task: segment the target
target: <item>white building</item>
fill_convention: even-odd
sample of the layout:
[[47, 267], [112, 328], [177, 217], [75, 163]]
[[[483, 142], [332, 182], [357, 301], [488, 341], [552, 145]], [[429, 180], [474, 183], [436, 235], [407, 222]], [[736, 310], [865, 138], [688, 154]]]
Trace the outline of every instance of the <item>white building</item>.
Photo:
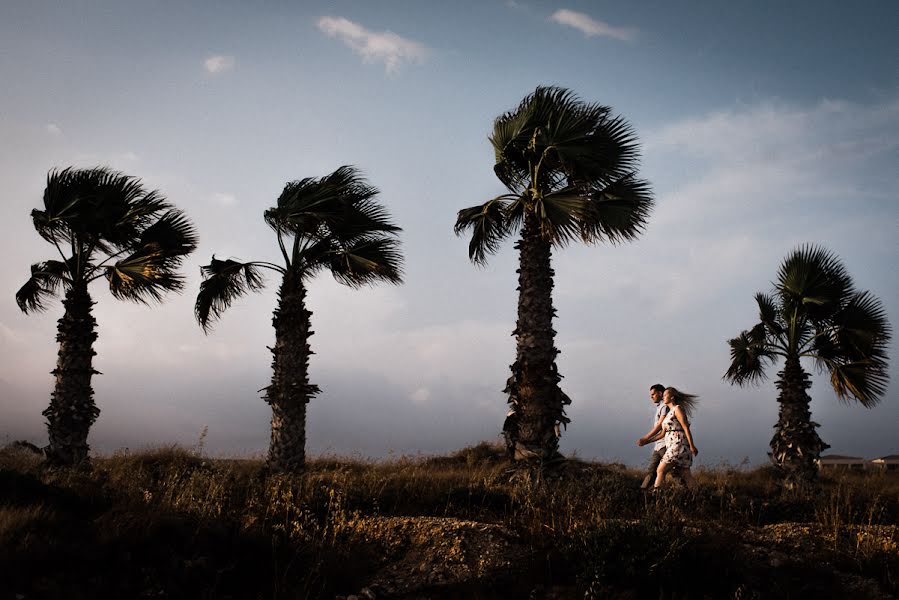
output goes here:
[[871, 460], [872, 467], [882, 469], [886, 471], [899, 471], [899, 455], [895, 454], [885, 456]]
[[817, 461], [819, 469], [825, 469], [829, 470], [833, 469], [846, 470], [865, 470], [869, 461], [863, 458], [839, 455], [822, 455]]

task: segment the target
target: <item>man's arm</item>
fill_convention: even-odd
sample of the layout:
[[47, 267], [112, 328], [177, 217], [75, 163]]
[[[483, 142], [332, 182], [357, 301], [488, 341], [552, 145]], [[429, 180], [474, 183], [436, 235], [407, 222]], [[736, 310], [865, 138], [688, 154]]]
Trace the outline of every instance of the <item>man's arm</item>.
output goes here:
[[659, 435], [661, 434], [662, 427], [662, 423], [664, 419], [660, 419], [652, 429], [644, 436], [638, 439], [635, 443], [639, 446], [643, 446], [647, 444], [657, 440]]

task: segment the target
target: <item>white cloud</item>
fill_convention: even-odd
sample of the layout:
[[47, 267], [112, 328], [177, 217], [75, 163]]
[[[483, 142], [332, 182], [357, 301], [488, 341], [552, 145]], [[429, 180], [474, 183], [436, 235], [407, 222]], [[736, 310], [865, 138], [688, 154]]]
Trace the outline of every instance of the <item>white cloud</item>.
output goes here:
[[635, 29], [614, 27], [602, 21], [597, 20], [586, 14], [567, 9], [560, 9], [551, 15], [550, 20], [559, 24], [575, 28], [584, 33], [587, 37], [598, 36], [603, 36], [624, 41], [630, 41], [635, 37], [636, 33]]
[[205, 59], [204, 64], [206, 71], [213, 74], [216, 74], [231, 70], [235, 64], [235, 60], [233, 56], [221, 55], [214, 55]]
[[425, 387], [420, 387], [410, 394], [410, 398], [414, 404], [419, 405], [424, 405], [428, 404], [431, 398], [431, 392], [429, 388]]
[[124, 160], [130, 162], [136, 162], [140, 160], [140, 157], [135, 153], [131, 151], [126, 151], [128, 152], [123, 153], [121, 157]]
[[[895, 101], [872, 107], [828, 100], [808, 106], [789, 106], [773, 101], [718, 111], [674, 122], [646, 134], [643, 176], [651, 181], [656, 191], [656, 206], [645, 234], [637, 243], [615, 248], [569, 248], [557, 267], [559, 297], [585, 305], [599, 300], [609, 304], [625, 297], [648, 318], [688, 323], [709, 318], [706, 313], [735, 310], [750, 314], [743, 296], [765, 289], [781, 258], [794, 246], [806, 242], [820, 242], [843, 254], [871, 257], [893, 243], [890, 228], [892, 191], [899, 181], [887, 168], [899, 145], [899, 106]], [[597, 253], [616, 253], [601, 270], [596, 267]], [[728, 336], [738, 332], [739, 324], [723, 328]]]
[[45, 127], [46, 132], [53, 136], [61, 136], [63, 133], [62, 129], [58, 125], [54, 123], [48, 123]]
[[426, 46], [388, 31], [376, 32], [370, 31], [361, 25], [342, 17], [325, 16], [318, 20], [317, 25], [320, 30], [329, 36], [339, 38], [366, 62], [383, 62], [387, 73], [395, 75], [404, 64], [422, 64], [427, 57], [429, 50]]
[[672, 150], [712, 159], [719, 163], [755, 160], [785, 162], [820, 159], [826, 156], [850, 158], [859, 158], [858, 151], [879, 152], [899, 147], [899, 141], [892, 135], [899, 126], [899, 102], [895, 101], [872, 107], [865, 107], [838, 100], [826, 99], [809, 108], [795, 107], [772, 101], [752, 106], [716, 112], [699, 117], [686, 119], [663, 127], [646, 138], [646, 151]]
[[237, 203], [237, 199], [233, 194], [217, 192], [212, 195], [213, 202], [222, 206], [233, 206]]

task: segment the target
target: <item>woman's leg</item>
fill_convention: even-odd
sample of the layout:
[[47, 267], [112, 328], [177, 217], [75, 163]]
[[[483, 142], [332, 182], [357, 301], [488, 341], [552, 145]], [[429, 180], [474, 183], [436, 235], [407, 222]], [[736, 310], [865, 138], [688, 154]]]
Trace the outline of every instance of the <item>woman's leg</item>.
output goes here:
[[647, 489], [651, 487], [656, 477], [658, 467], [665, 453], [665, 448], [663, 447], [658, 450], [654, 450], [651, 456], [649, 464], [647, 466], [645, 477], [641, 485], [641, 489]]
[[659, 465], [657, 469], [655, 482], [653, 489], [658, 489], [663, 487], [665, 476], [671, 469], [671, 465], [667, 462], [663, 460]]

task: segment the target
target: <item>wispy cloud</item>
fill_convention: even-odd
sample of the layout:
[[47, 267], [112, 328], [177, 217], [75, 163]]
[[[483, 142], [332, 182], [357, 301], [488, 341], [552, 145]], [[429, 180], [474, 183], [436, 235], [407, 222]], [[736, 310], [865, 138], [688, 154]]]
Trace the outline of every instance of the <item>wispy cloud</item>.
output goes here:
[[235, 60], [233, 56], [223, 55], [212, 55], [205, 59], [204, 66], [207, 72], [214, 74], [222, 73], [233, 69], [235, 64]]
[[234, 206], [237, 202], [236, 198], [233, 194], [227, 193], [217, 192], [212, 195], [212, 201], [216, 204], [223, 206]]
[[372, 62], [383, 62], [388, 74], [395, 74], [406, 64], [422, 64], [429, 53], [428, 48], [422, 44], [400, 36], [390, 31], [372, 32], [359, 24], [342, 17], [324, 16], [317, 21], [317, 28], [329, 36], [339, 38], [367, 63]]
[[647, 151], [672, 150], [715, 160], [718, 164], [732, 162], [737, 166], [760, 160], [781, 164], [808, 161], [837, 156], [855, 162], [871, 151], [880, 152], [898, 148], [899, 142], [893, 135], [899, 126], [899, 101], [890, 101], [880, 105], [866, 107], [839, 100], [825, 99], [811, 107], [797, 107], [771, 101], [752, 106], [716, 112], [672, 123], [649, 135], [646, 142]]
[[[895, 248], [893, 198], [899, 179], [889, 168], [899, 148], [899, 102], [868, 106], [839, 101], [824, 101], [803, 107], [770, 101], [757, 104], [730, 108], [672, 122], [646, 134], [643, 176], [653, 182], [657, 203], [646, 232], [638, 243], [617, 249], [615, 266], [608, 269], [603, 287], [581, 274], [595, 268], [595, 250], [572, 247], [557, 267], [559, 296], [588, 303], [629, 297], [629, 306], [621, 310], [634, 310], [651, 319], [689, 323], [711, 318], [715, 312], [723, 322], [734, 306], [750, 306], [745, 296], [764, 288], [781, 258], [793, 247], [803, 242], [838, 243], [833, 249], [870, 260]], [[738, 325], [721, 326], [727, 335], [736, 334]]]
[[624, 41], [632, 41], [636, 35], [636, 30], [629, 28], [614, 27], [602, 21], [593, 18], [587, 14], [567, 9], [560, 9], [551, 15], [550, 20], [559, 24], [575, 28], [584, 33], [587, 37], [600, 36], [609, 37]]
[[63, 135], [63, 131], [57, 124], [53, 123], [48, 123], [45, 127], [46, 132], [53, 136], [59, 136]]

